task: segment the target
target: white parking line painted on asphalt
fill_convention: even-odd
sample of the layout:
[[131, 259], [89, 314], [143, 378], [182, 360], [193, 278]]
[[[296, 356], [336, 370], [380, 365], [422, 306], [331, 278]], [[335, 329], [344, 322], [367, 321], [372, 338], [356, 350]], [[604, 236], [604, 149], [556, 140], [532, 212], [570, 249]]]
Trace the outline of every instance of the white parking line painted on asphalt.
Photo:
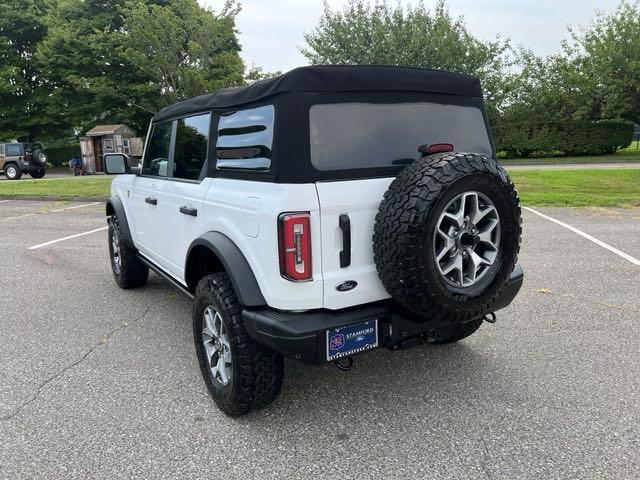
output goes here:
[[5, 203], [11, 201], [9, 200], [0, 200], [0, 203]]
[[[94, 202], [92, 203], [86, 204], [68, 207], [57, 209], [38, 212], [21, 215], [10, 217], [0, 219], [0, 222], [32, 216], [39, 215], [43, 215], [49, 213], [55, 213], [59, 212], [87, 207], [97, 205], [103, 202]], [[0, 203], [7, 201], [8, 203], [9, 199], [4, 201], [0, 201]]]
[[59, 209], [51, 210], [48, 212], [60, 212], [62, 211], [75, 209], [82, 208], [95, 205], [102, 203], [103, 202], [92, 202], [94, 203], [85, 204], [77, 206], [67, 207]]
[[37, 213], [30, 213], [28, 214], [27, 214], [0, 219], [0, 222], [15, 219], [26, 217], [33, 216], [37, 215]]
[[570, 225], [542, 213], [529, 207], [522, 207], [523, 209], [531, 212], [543, 218], [559, 225], [581, 236], [619, 256], [635, 265], [640, 266], [640, 260], [637, 259], [588, 234]]
[[85, 232], [57, 239], [30, 247], [28, 247], [29, 250], [33, 250], [41, 248], [57, 243], [83, 236], [102, 231], [106, 230], [108, 227], [105, 226], [100, 228]]

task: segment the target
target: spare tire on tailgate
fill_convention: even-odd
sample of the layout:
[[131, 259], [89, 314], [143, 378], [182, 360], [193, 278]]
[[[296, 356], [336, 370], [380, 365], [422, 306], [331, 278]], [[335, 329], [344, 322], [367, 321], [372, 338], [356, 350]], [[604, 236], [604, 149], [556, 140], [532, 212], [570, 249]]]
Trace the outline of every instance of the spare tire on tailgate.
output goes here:
[[425, 320], [467, 322], [492, 311], [492, 305], [503, 289], [517, 261], [521, 236], [521, 214], [517, 192], [504, 169], [494, 160], [478, 154], [445, 153], [423, 157], [404, 169], [390, 185], [379, 208], [373, 235], [374, 256], [379, 276], [388, 293], [402, 306]]
[[32, 163], [33, 163], [38, 166], [45, 166], [47, 162], [47, 156], [45, 152], [43, 150], [39, 149], [34, 149], [32, 153]]

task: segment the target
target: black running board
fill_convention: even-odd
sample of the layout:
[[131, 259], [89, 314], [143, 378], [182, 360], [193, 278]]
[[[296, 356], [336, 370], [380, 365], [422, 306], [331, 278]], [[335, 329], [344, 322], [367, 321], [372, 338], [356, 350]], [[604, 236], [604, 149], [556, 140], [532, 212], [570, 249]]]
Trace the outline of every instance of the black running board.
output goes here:
[[158, 266], [140, 254], [138, 252], [137, 257], [138, 259], [156, 273], [167, 281], [182, 293], [192, 300], [196, 297], [183, 285], [179, 282], [173, 277]]

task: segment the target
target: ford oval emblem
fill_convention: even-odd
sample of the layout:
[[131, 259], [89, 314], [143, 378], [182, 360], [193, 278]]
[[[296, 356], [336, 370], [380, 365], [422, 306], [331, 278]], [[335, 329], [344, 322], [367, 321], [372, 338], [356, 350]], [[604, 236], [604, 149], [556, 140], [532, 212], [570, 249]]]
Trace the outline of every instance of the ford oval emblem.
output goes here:
[[335, 287], [338, 292], [346, 292], [352, 290], [356, 288], [358, 284], [355, 280], [348, 280], [339, 284]]

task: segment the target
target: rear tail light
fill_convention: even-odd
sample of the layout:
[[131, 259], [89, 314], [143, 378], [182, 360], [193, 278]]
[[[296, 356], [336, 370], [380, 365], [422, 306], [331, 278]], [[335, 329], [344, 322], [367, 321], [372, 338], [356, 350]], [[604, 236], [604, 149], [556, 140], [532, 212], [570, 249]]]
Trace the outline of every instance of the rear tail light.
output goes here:
[[310, 215], [307, 211], [302, 213], [284, 213], [279, 216], [279, 244], [280, 268], [282, 276], [292, 281], [307, 281], [312, 279], [311, 235], [310, 226]]

